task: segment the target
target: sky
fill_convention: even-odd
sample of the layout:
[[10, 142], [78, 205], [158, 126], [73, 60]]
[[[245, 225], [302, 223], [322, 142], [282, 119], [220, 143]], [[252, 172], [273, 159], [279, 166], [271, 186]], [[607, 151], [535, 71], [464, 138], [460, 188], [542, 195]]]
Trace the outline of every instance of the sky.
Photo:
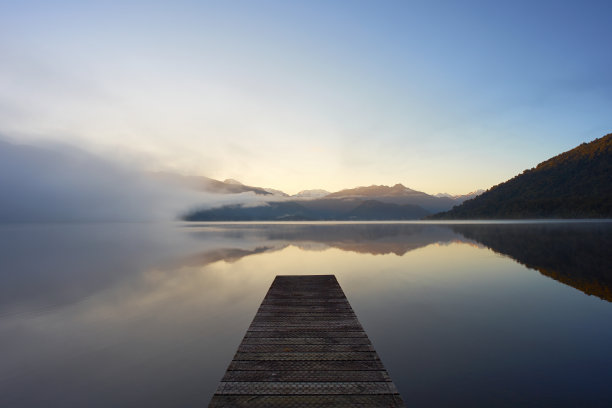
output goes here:
[[423, 192], [460, 194], [498, 184], [550, 157], [612, 132], [612, 4], [608, 1], [499, 1], [184, 1], [160, 2], [0, 1], [0, 138], [21, 143], [61, 142], [139, 169], [237, 179], [244, 183], [292, 192], [320, 187], [331, 191], [362, 185], [400, 183]]

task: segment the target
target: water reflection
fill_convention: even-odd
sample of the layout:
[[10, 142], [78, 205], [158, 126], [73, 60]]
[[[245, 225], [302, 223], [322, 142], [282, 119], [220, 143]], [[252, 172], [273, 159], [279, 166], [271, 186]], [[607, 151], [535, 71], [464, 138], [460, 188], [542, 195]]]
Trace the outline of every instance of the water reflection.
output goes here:
[[587, 294], [612, 302], [612, 226], [608, 223], [544, 223], [542, 224], [505, 224], [456, 225], [451, 228], [467, 238], [478, 242], [497, 252], [508, 256], [524, 265], [560, 282], [578, 289]]
[[612, 339], [612, 305], [533, 272], [512, 259], [587, 292], [609, 300], [610, 224], [538, 225], [321, 224], [173, 225], [0, 226], [1, 276], [0, 303], [0, 406], [116, 406], [199, 406], [206, 405], [275, 274], [334, 273], [406, 401], [413, 406], [609, 406], [612, 358], [607, 351]]
[[202, 224], [189, 227], [193, 236], [200, 238], [208, 237], [211, 232], [223, 237], [239, 239], [243, 242], [253, 242], [270, 244], [274, 243], [277, 249], [289, 245], [293, 245], [306, 250], [333, 248], [360, 253], [378, 255], [393, 254], [401, 256], [410, 251], [436, 243], [450, 243], [454, 241], [462, 240], [462, 236], [446, 226], [442, 225], [407, 224], [322, 224], [227, 224], [221, 227], [209, 224]]
[[242, 224], [229, 224], [222, 227], [208, 225], [195, 227], [194, 236], [206, 236], [212, 228], [219, 234], [244, 240], [250, 239], [267, 245], [252, 250], [228, 249], [200, 254], [202, 260], [234, 260], [240, 257], [263, 252], [281, 250], [291, 244], [305, 250], [320, 250], [332, 248], [359, 253], [377, 255], [394, 254], [403, 257], [407, 252], [433, 244], [448, 244], [455, 242], [485, 246], [549, 277], [587, 293], [612, 302], [612, 223], [586, 223], [490, 223], [447, 225], [407, 224], [263, 224], [256, 225]]

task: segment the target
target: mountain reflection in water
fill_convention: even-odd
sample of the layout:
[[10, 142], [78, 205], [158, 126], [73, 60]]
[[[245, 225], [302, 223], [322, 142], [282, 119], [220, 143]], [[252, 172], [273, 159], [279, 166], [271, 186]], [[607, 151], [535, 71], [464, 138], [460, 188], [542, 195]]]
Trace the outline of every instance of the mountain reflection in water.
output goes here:
[[587, 294], [612, 302], [612, 223], [602, 222], [553, 222], [535, 223], [487, 223], [463, 224], [316, 224], [227, 224], [220, 228], [216, 226], [198, 226], [195, 235], [208, 233], [209, 228], [214, 228], [215, 232], [230, 237], [254, 240], [263, 245], [250, 250], [233, 248], [204, 252], [193, 258], [192, 263], [199, 259], [205, 264], [219, 260], [234, 261], [248, 255], [281, 250], [292, 244], [303, 250], [319, 250], [331, 248], [365, 254], [379, 255], [392, 254], [403, 256], [408, 252], [433, 244], [446, 244], [458, 242], [483, 246], [512, 259], [551, 278], [582, 291]]
[[612, 302], [612, 229], [610, 224], [589, 223], [579, 224], [555, 223], [543, 223], [541, 224], [515, 224], [501, 225], [497, 224], [467, 225], [456, 225], [452, 227], [454, 231], [461, 233], [464, 237], [478, 242], [501, 254], [506, 255], [526, 266], [560, 282], [573, 287], [587, 294]]

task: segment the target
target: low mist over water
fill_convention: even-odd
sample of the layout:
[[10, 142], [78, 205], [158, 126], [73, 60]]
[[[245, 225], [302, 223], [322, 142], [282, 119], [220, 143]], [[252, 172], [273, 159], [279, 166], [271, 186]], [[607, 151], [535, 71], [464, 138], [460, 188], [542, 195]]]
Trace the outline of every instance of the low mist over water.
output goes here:
[[612, 302], [612, 222], [578, 223], [384, 224], [275, 223], [263, 224], [130, 224], [0, 225], [1, 273], [4, 284], [0, 288], [0, 405], [25, 407], [132, 406], [206, 406], [275, 275], [282, 274], [334, 274], [408, 406], [606, 407], [612, 405], [612, 354]]

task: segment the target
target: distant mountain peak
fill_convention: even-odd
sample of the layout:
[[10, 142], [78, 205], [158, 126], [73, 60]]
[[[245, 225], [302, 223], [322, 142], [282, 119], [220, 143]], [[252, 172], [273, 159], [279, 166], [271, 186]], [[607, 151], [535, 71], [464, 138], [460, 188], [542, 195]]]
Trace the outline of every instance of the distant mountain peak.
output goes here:
[[402, 183], [398, 183], [392, 186], [380, 185], [361, 186], [354, 188], [341, 190], [330, 194], [327, 196], [331, 198], [346, 197], [394, 197], [403, 196], [426, 195], [428, 194], [421, 192], [405, 187]]
[[463, 201], [467, 199], [473, 198], [485, 192], [486, 191], [482, 189], [478, 189], [478, 190], [473, 191], [466, 194], [460, 194], [454, 195], [447, 193], [438, 193], [434, 195], [435, 197], [444, 198], [451, 198], [451, 199]]

